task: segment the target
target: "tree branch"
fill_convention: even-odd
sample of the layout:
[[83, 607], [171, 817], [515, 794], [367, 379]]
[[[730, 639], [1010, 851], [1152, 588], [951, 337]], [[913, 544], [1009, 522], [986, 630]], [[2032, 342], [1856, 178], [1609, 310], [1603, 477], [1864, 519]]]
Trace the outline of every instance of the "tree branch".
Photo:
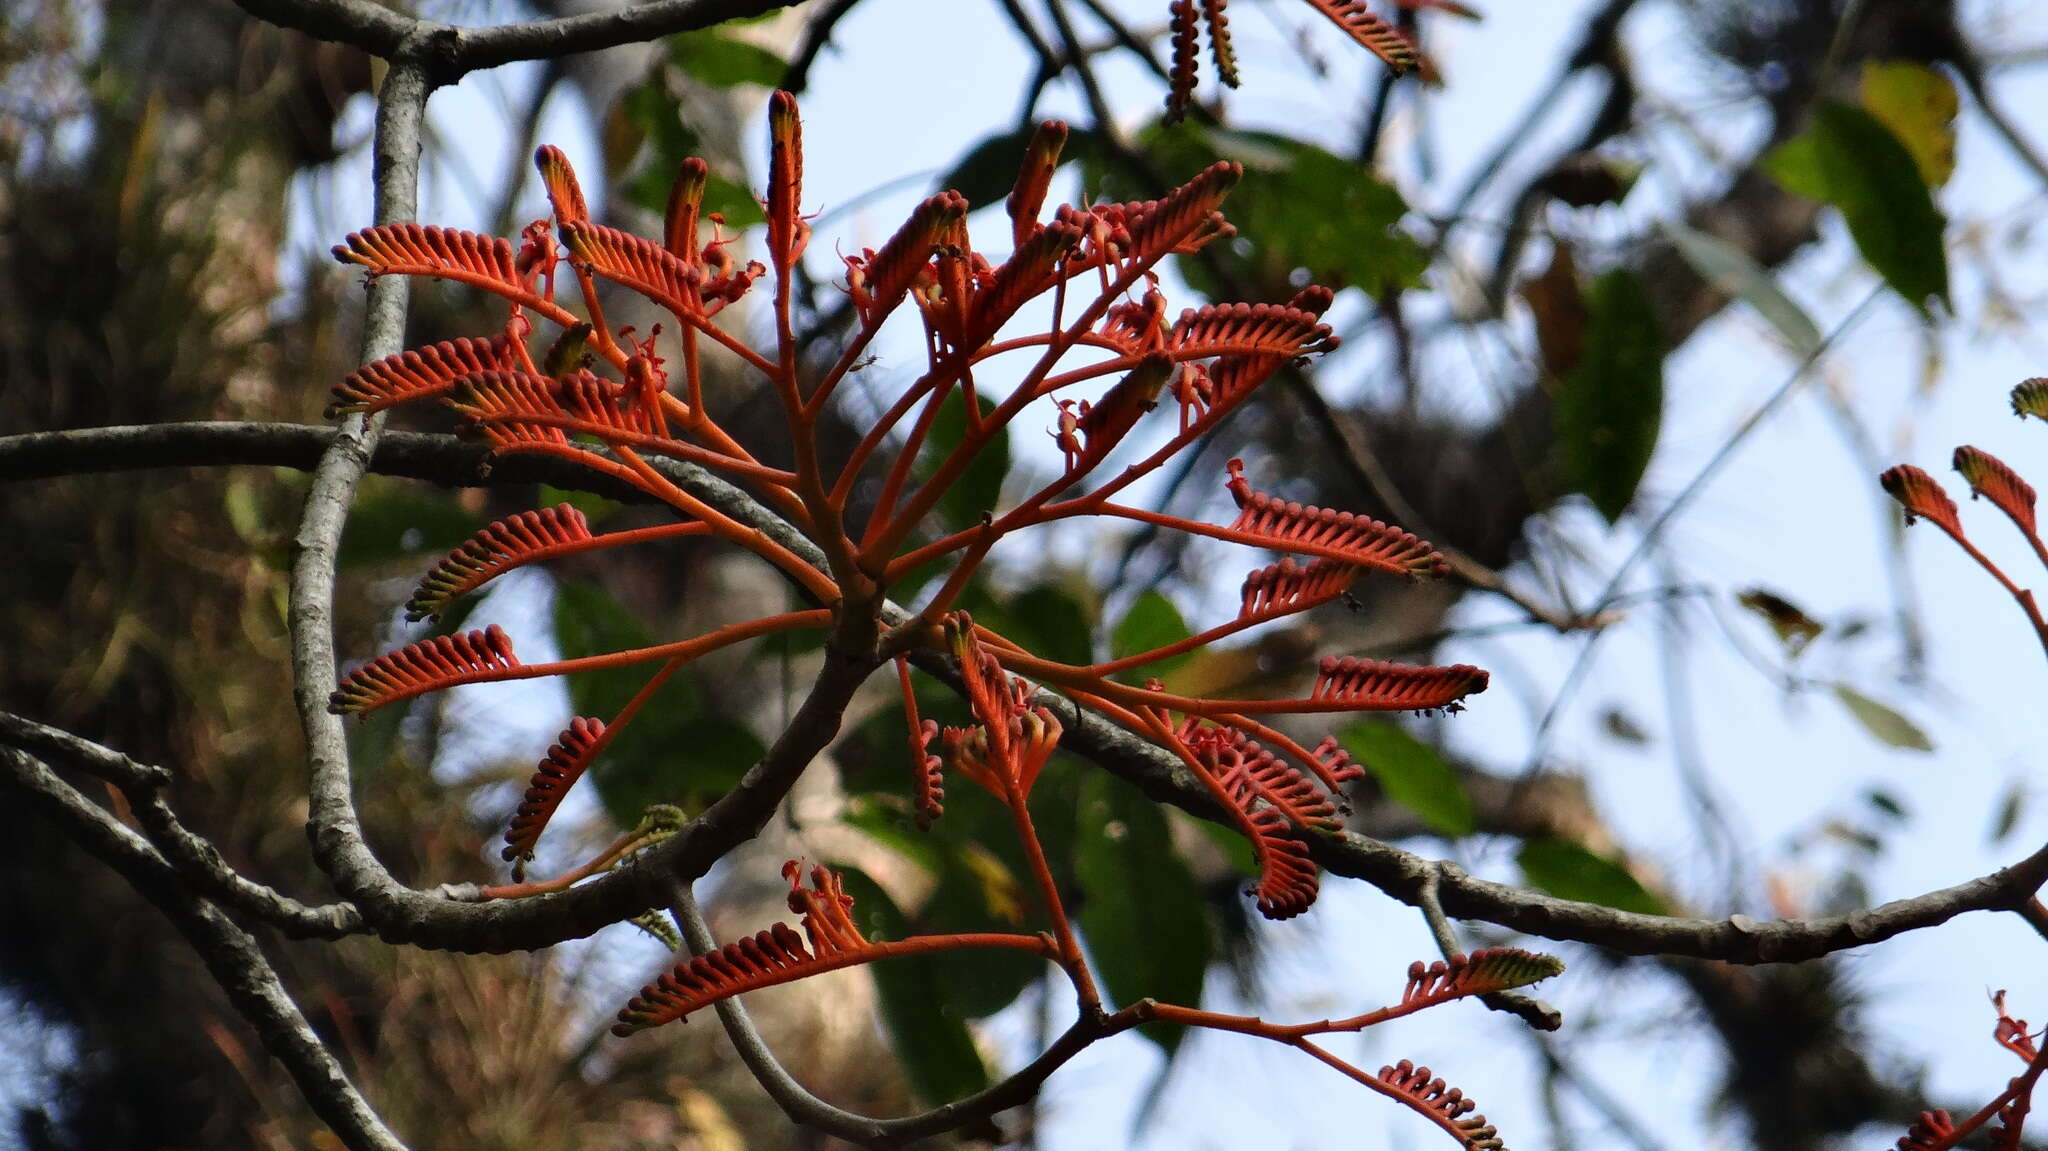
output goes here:
[[[1710, 920], [1625, 913], [1490, 882], [1366, 836], [1350, 833], [1310, 838], [1311, 853], [1331, 872], [1365, 881], [1416, 907], [1426, 875], [1438, 872], [1443, 909], [1452, 917], [1493, 923], [1542, 937], [1590, 943], [1630, 955], [1669, 954], [1742, 963], [1793, 962], [1867, 944], [1941, 922], [1970, 910], [2019, 910], [2048, 877], [2048, 848], [1992, 875], [1850, 915], [1760, 922], [1743, 917]], [[370, 921], [386, 939], [445, 949], [497, 951], [550, 945], [666, 903], [665, 876], [700, 877], [727, 847], [746, 838], [753, 814], [689, 828], [651, 854], [651, 859], [558, 895], [506, 903], [464, 904], [411, 891]], [[1201, 818], [1223, 821], [1208, 794], [1168, 752], [1061, 698], [1042, 694], [1041, 701], [1057, 705], [1071, 748], [1140, 788]], [[803, 534], [732, 485], [694, 465], [661, 459], [655, 465], [682, 488], [822, 569], [824, 558]], [[201, 425], [170, 425], [163, 442], [179, 446], [181, 463], [191, 461], [193, 439], [221, 452], [213, 463], [285, 463], [276, 446], [320, 429], [290, 428], [289, 435], [275, 436], [271, 425]], [[475, 476], [480, 452], [450, 435], [390, 435], [402, 473], [427, 478]], [[822, 716], [812, 716], [816, 731], [771, 751], [779, 781], [801, 746], [803, 764], [821, 747]], [[480, 483], [532, 482], [517, 470], [533, 463], [514, 456], [497, 465]], [[98, 459], [111, 459], [96, 431], [58, 434]], [[949, 660], [929, 652], [916, 658], [924, 669], [956, 683]], [[588, 474], [564, 464], [558, 487], [595, 488]], [[6, 476], [18, 442], [32, 437], [0, 438], [0, 479]], [[910, 614], [892, 604], [884, 609], [882, 623], [894, 627]], [[746, 806], [758, 815], [760, 800], [749, 798]]]
[[0, 745], [0, 774], [92, 854], [122, 874], [137, 891], [162, 911], [188, 940], [243, 1019], [251, 1025], [268, 1051], [284, 1065], [315, 1113], [351, 1151], [406, 1151], [403, 1143], [384, 1126], [307, 1023], [255, 941], [220, 910], [187, 890], [179, 873], [145, 841], [63, 781], [46, 764], [16, 747]]
[[151, 840], [179, 875], [200, 888], [205, 895], [274, 927], [289, 937], [334, 939], [363, 931], [361, 916], [353, 906], [344, 903], [312, 907], [244, 877], [229, 866], [213, 843], [184, 826], [160, 793], [173, 777], [165, 768], [137, 763], [120, 753], [73, 734], [0, 711], [0, 744], [62, 761], [78, 767], [120, 788]]

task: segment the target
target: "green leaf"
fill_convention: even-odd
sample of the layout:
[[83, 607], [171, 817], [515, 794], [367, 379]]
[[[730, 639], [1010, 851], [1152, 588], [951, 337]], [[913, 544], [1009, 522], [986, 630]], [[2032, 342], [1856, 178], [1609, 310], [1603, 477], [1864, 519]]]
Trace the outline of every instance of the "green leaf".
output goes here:
[[1934, 744], [1922, 730], [1900, 713], [1842, 683], [1834, 683], [1832, 691], [1864, 729], [1876, 739], [1892, 747], [1921, 752], [1933, 752]]
[[[1009, 427], [999, 427], [989, 441], [943, 493], [935, 506], [941, 521], [949, 530], [959, 530], [976, 524], [996, 509], [1010, 461]], [[965, 436], [967, 427], [964, 404], [958, 388], [948, 394], [932, 423], [918, 471], [920, 482], [934, 475]], [[982, 414], [995, 410], [996, 402], [977, 393], [976, 399]]]
[[1086, 666], [1093, 662], [1092, 630], [1089, 613], [1077, 598], [1056, 584], [1043, 584], [1024, 591], [1012, 598], [1009, 606], [1016, 623], [1005, 634], [1038, 656], [1077, 666]]
[[[1111, 657], [1121, 659], [1183, 640], [1193, 634], [1173, 602], [1156, 589], [1148, 589], [1139, 595], [1113, 629], [1111, 637]], [[1190, 651], [1119, 673], [1126, 682], [1140, 683], [1149, 678], [1160, 677], [1188, 660], [1194, 654]]]
[[617, 501], [585, 491], [558, 488], [543, 483], [538, 490], [538, 506], [549, 507], [567, 503], [583, 513], [589, 523], [596, 525], [625, 506]]
[[1953, 174], [1956, 163], [1956, 117], [1960, 108], [1956, 85], [1942, 72], [1924, 64], [1902, 61], [1866, 61], [1860, 78], [1859, 97], [1862, 106], [1883, 124], [1913, 156], [1923, 181], [1931, 188], [1943, 186]]
[[337, 558], [338, 565], [345, 570], [382, 565], [410, 557], [445, 553], [470, 537], [485, 525], [478, 517], [466, 511], [445, 494], [415, 487], [409, 484], [366, 482], [350, 513], [342, 535]]
[[1218, 129], [1206, 132], [1207, 143], [1219, 157], [1242, 162], [1246, 173], [1226, 206], [1227, 215], [1251, 243], [1250, 261], [1262, 282], [1289, 282], [1299, 271], [1309, 280], [1335, 290], [1354, 285], [1375, 296], [1392, 288], [1419, 286], [1428, 261], [1425, 247], [1397, 226], [1409, 208], [1398, 190], [1365, 167], [1306, 142], [1275, 135]]
[[1589, 321], [1580, 361], [1560, 383], [1556, 403], [1557, 434], [1565, 475], [1572, 489], [1585, 494], [1611, 524], [1618, 520], [1632, 501], [1658, 440], [1663, 406], [1663, 344], [1652, 305], [1640, 280], [1627, 269], [1615, 269], [1596, 279], [1588, 293]]
[[[657, 216], [665, 212], [669, 193], [680, 161], [704, 151], [697, 133], [684, 123], [679, 100], [657, 75], [623, 93], [606, 125], [607, 151], [620, 172], [629, 171], [642, 150], [647, 152], [645, 164], [623, 189], [629, 202]], [[714, 172], [706, 180], [702, 201], [702, 213], [722, 215], [727, 235], [764, 221], [762, 206], [745, 187]]]
[[[1190, 869], [1173, 846], [1165, 813], [1127, 783], [1093, 771], [1082, 781], [1077, 873], [1084, 894], [1078, 919], [1094, 966], [1111, 998], [1121, 1007], [1148, 996], [1188, 1006], [1199, 1005], [1212, 942], [1201, 891]], [[1146, 1035], [1171, 1055], [1184, 1035], [1184, 1028], [1144, 1028]]]
[[[1367, 168], [1306, 141], [1274, 133], [1182, 125], [1167, 129], [1155, 124], [1140, 137], [1154, 168], [1178, 178], [1191, 176], [1219, 158], [1240, 162], [1245, 172], [1223, 209], [1246, 242], [1209, 248], [1214, 257], [1241, 263], [1255, 282], [1274, 286], [1299, 282], [1299, 276], [1334, 289], [1355, 286], [1375, 296], [1393, 288], [1419, 286], [1429, 263], [1426, 248], [1398, 226], [1409, 208], [1398, 190]], [[1089, 181], [1113, 199], [1148, 199], [1163, 190], [1134, 184], [1124, 166], [1107, 156], [1083, 158]], [[1214, 296], [1220, 287], [1199, 260], [1178, 265], [1191, 285]]]
[[1528, 840], [1517, 853], [1517, 862], [1527, 884], [1554, 896], [1644, 914], [1667, 914], [1664, 904], [1640, 884], [1618, 861], [1593, 853], [1579, 844], [1553, 837]]
[[1693, 229], [1669, 219], [1658, 224], [1684, 260], [1703, 277], [1748, 304], [1783, 337], [1793, 353], [1807, 359], [1819, 351], [1823, 337], [1809, 314], [1780, 289], [1774, 279], [1744, 252], [1711, 235]]
[[[650, 803], [685, 801], [690, 795], [686, 781], [696, 772], [717, 766], [708, 754], [700, 759], [685, 732], [702, 710], [693, 684], [685, 673], [673, 676], [593, 763], [588, 771], [611, 818], [621, 827], [631, 827]], [[651, 642], [643, 626], [602, 587], [585, 582], [561, 582], [555, 589], [554, 622], [556, 639], [563, 658], [572, 659], [646, 646]], [[574, 714], [610, 721], [655, 673], [659, 665], [651, 663], [579, 673], [567, 680]], [[721, 750], [732, 750], [730, 741]]]
[[1436, 750], [1391, 723], [1367, 721], [1354, 724], [1339, 733], [1339, 740], [1350, 755], [1370, 771], [1388, 797], [1415, 813], [1440, 833], [1453, 837], [1472, 834], [1477, 828], [1470, 800], [1457, 773]]
[[1806, 131], [1773, 151], [1764, 161], [1765, 169], [1787, 189], [1832, 205], [1840, 211], [1861, 255], [1899, 295], [1925, 314], [1929, 298], [1948, 304], [1949, 279], [1943, 237], [1946, 222], [1936, 207], [1913, 155], [1883, 123], [1861, 107], [1831, 100], [1819, 104]]
[[[1036, 128], [1035, 124], [982, 139], [936, 182], [939, 188], [957, 191], [975, 208], [1002, 204], [1014, 186], [1022, 163]], [[1070, 126], [1067, 141], [1061, 152], [1061, 165], [1076, 161], [1091, 165], [1101, 152], [1097, 136], [1091, 130]]]
[[[963, 1014], [953, 1002], [939, 970], [946, 961], [973, 962], [981, 956], [907, 956], [866, 965], [876, 986], [881, 1013], [897, 1055], [914, 1089], [929, 1104], [938, 1105], [964, 1097], [989, 1086], [990, 1077]], [[846, 893], [855, 899], [851, 917], [869, 939], [904, 939], [911, 934], [909, 920], [878, 884], [857, 869], [847, 868], [840, 871]]]
[[758, 45], [721, 35], [715, 28], [672, 35], [667, 42], [669, 61], [692, 80], [710, 87], [725, 89], [750, 84], [771, 88], [776, 87], [787, 69], [787, 62], [774, 53]]

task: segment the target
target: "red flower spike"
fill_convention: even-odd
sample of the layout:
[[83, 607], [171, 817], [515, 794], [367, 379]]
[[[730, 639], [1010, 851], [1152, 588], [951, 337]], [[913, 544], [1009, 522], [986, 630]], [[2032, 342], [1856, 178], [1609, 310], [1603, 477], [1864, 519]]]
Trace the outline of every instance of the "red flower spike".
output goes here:
[[546, 449], [567, 447], [570, 439], [558, 424], [571, 418], [557, 396], [559, 381], [521, 371], [495, 370], [464, 378], [447, 404], [469, 420], [468, 429], [480, 434], [493, 451], [507, 453], [536, 448]]
[[1192, 719], [1183, 722], [1180, 737], [1225, 788], [1246, 790], [1279, 811], [1295, 826], [1332, 830], [1337, 827], [1336, 810], [1329, 797], [1308, 781], [1299, 769], [1279, 758], [1252, 738], [1235, 729], [1218, 725], [1206, 725]]
[[415, 621], [440, 615], [454, 600], [468, 594], [505, 571], [580, 547], [593, 539], [583, 512], [566, 503], [551, 508], [521, 512], [494, 522], [451, 551], [423, 578], [405, 606], [407, 620]]
[[1078, 428], [1085, 444], [1080, 462], [1083, 467], [1097, 463], [1124, 438], [1142, 416], [1156, 407], [1157, 401], [1174, 374], [1175, 366], [1171, 357], [1161, 351], [1146, 356], [1081, 415]]
[[1451, 707], [1466, 696], [1486, 690], [1490, 676], [1483, 670], [1463, 664], [1441, 667], [1418, 667], [1350, 657], [1327, 657], [1322, 660], [1311, 699], [1341, 701], [1360, 711], [1424, 710]]
[[1910, 465], [1900, 465], [1883, 472], [1880, 477], [1881, 486], [1905, 509], [1908, 525], [1917, 517], [1927, 519], [1952, 536], [1960, 539], [1963, 535], [1956, 506], [1939, 483], [1921, 469]]
[[896, 306], [927, 267], [934, 249], [960, 232], [970, 205], [959, 193], [947, 190], [920, 203], [902, 227], [878, 250], [846, 259], [849, 271], [849, 287], [864, 324], [878, 325]]
[[1973, 496], [1987, 499], [2001, 510], [2029, 537], [2036, 533], [2036, 494], [2034, 489], [1999, 459], [1972, 446], [1956, 448], [1953, 459], [1954, 469], [1963, 476], [1972, 489]]
[[2011, 402], [2015, 415], [2022, 417], [2030, 416], [2048, 422], [2048, 376], [2029, 379], [2016, 386], [2011, 394]]
[[563, 241], [575, 258], [586, 263], [594, 273], [653, 299], [670, 310], [685, 315], [697, 310], [691, 303], [704, 293], [706, 272], [694, 263], [686, 262], [666, 248], [644, 238], [609, 227], [585, 222], [566, 224], [562, 229]]
[[1056, 285], [1062, 261], [1081, 243], [1081, 229], [1070, 220], [1057, 219], [1052, 223], [1041, 228], [1012, 254], [1011, 258], [996, 269], [986, 288], [975, 294], [973, 331], [965, 336], [965, 343], [976, 343], [992, 334], [1013, 316], [1020, 307]]
[[514, 251], [505, 239], [454, 229], [405, 223], [376, 226], [352, 233], [330, 250], [338, 261], [364, 266], [372, 278], [390, 274], [421, 275], [465, 283], [493, 292], [516, 303], [541, 303], [526, 286], [526, 277], [519, 272]]
[[555, 214], [558, 224], [589, 221], [589, 214], [587, 204], [578, 180], [565, 154], [554, 145], [545, 145], [537, 149], [534, 159]]
[[1051, 120], [1039, 123], [1028, 146], [1016, 181], [1005, 202], [1007, 213], [1012, 222], [1013, 247], [1021, 247], [1039, 230], [1038, 218], [1068, 135], [1068, 128], [1064, 121]]
[[520, 667], [505, 631], [496, 625], [459, 635], [440, 636], [402, 647], [351, 671], [330, 696], [328, 710], [338, 714], [363, 714], [416, 695], [489, 678]]
[[1220, 82], [1233, 89], [1239, 87], [1240, 83], [1236, 57], [1228, 29], [1228, 19], [1224, 11], [1226, 0], [1203, 0], [1203, 11], [1213, 58]]
[[1200, 245], [1223, 234], [1217, 227], [1222, 221], [1210, 219], [1243, 174], [1240, 164], [1220, 160], [1162, 199], [1125, 207], [1125, 229], [1129, 236], [1124, 256], [1143, 262], [1170, 254], [1196, 251]]
[[1437, 1124], [1470, 1151], [1505, 1151], [1496, 1129], [1481, 1115], [1472, 1114], [1477, 1105], [1424, 1066], [1420, 1067], [1405, 1059], [1395, 1065], [1383, 1067], [1378, 1076], [1379, 1082], [1391, 1089], [1390, 1094]]
[[769, 118], [771, 151], [766, 208], [768, 248], [778, 273], [785, 274], [801, 253], [808, 239], [809, 228], [800, 217], [803, 163], [800, 115], [793, 94], [779, 90], [771, 96]]
[[1172, 330], [1169, 343], [1184, 358], [1216, 356], [1276, 356], [1285, 359], [1322, 353], [1333, 348], [1331, 329], [1319, 321], [1318, 314], [1283, 305], [1238, 303], [1206, 306], [1184, 310]]
[[1456, 999], [1516, 989], [1556, 976], [1564, 970], [1564, 963], [1552, 956], [1513, 948], [1479, 950], [1426, 965], [1419, 961], [1410, 965], [1407, 984], [1401, 1000], [1403, 1006], [1417, 1009]]
[[1283, 501], [1253, 489], [1245, 478], [1243, 460], [1228, 461], [1228, 486], [1241, 511], [1229, 530], [1260, 537], [1260, 543], [1274, 550], [1321, 556], [1360, 566], [1418, 577], [1442, 575], [1447, 569], [1444, 559], [1428, 544], [1412, 534], [1366, 516]]
[[1166, 104], [1165, 123], [1176, 123], [1184, 118], [1192, 99], [1197, 80], [1198, 40], [1197, 15], [1193, 0], [1174, 0], [1169, 9], [1171, 52], [1172, 60]]
[[1355, 41], [1379, 57], [1389, 68], [1398, 73], [1415, 67], [1417, 62], [1410, 44], [1398, 30], [1370, 11], [1363, 0], [1308, 0], [1309, 4], [1346, 32]]
[[501, 858], [515, 863], [514, 880], [523, 878], [523, 864], [533, 858], [537, 841], [571, 787], [581, 776], [608, 741], [606, 724], [596, 718], [577, 717], [563, 730], [537, 767], [507, 829]]
[[699, 257], [697, 238], [702, 197], [708, 178], [708, 167], [703, 159], [692, 156], [681, 160], [666, 206], [664, 216], [664, 249], [687, 265], [695, 263]]
[[488, 339], [460, 338], [402, 352], [371, 362], [351, 373], [332, 389], [333, 399], [324, 413], [329, 420], [351, 412], [376, 412], [395, 405], [449, 394], [460, 377], [493, 369], [510, 367], [513, 363], [507, 339], [501, 337]]
[[[1305, 781], [1274, 778], [1248, 770], [1252, 761], [1279, 763], [1259, 745], [1231, 729], [1202, 725], [1190, 718], [1178, 731], [1166, 728], [1163, 732], [1191, 768], [1201, 775], [1236, 818], [1239, 830], [1251, 842], [1260, 877], [1252, 893], [1258, 910], [1269, 919], [1282, 920], [1299, 915], [1310, 907], [1319, 893], [1318, 873], [1305, 844], [1293, 835], [1294, 825], [1331, 826], [1333, 810], [1321, 796], [1304, 796]], [[1290, 821], [1289, 809], [1300, 817]]]

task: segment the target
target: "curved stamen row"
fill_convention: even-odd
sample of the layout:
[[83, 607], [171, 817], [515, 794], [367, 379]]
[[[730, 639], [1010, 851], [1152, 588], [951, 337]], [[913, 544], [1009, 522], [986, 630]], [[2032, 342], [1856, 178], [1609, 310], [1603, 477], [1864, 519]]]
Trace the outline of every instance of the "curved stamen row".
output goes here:
[[353, 412], [375, 412], [398, 404], [445, 395], [452, 391], [457, 380], [466, 375], [511, 366], [509, 343], [503, 336], [484, 339], [464, 337], [406, 351], [371, 362], [351, 373], [332, 389], [333, 399], [324, 414], [331, 419]]
[[330, 696], [329, 710], [338, 714], [366, 713], [400, 700], [462, 683], [478, 675], [519, 668], [508, 635], [497, 625], [463, 634], [436, 637], [392, 651], [352, 671]]
[[1484, 691], [1490, 678], [1485, 670], [1461, 664], [1438, 667], [1418, 667], [1350, 657], [1326, 657], [1320, 662], [1317, 682], [1311, 694], [1311, 700], [1351, 703], [1359, 710], [1424, 710], [1453, 707], [1462, 697]]
[[940, 728], [936, 721], [924, 720], [915, 727], [910, 749], [913, 757], [913, 804], [919, 829], [926, 830], [944, 813], [944, 761], [942, 757], [929, 751], [932, 741], [940, 736]]
[[1140, 301], [1128, 301], [1114, 305], [1107, 310], [1096, 335], [1127, 353], [1134, 355], [1144, 351], [1165, 350], [1169, 330], [1163, 322], [1167, 305], [1164, 296], [1155, 289], [1149, 289]]
[[331, 250], [337, 260], [364, 266], [372, 277], [389, 274], [409, 274], [486, 280], [517, 296], [523, 294], [525, 280], [516, 269], [514, 251], [507, 240], [459, 229], [411, 223], [380, 225], [350, 234]]
[[[1268, 806], [1251, 813], [1248, 819], [1255, 831], [1252, 840], [1261, 874], [1254, 892], [1256, 906], [1263, 916], [1276, 921], [1288, 919], [1305, 912], [1314, 902], [1319, 892], [1318, 872], [1305, 843], [1292, 837], [1290, 823], [1276, 808]], [[1239, 788], [1247, 801], [1251, 793], [1247, 782]]]
[[1331, 559], [1319, 559], [1307, 565], [1298, 565], [1289, 557], [1250, 573], [1242, 584], [1240, 619], [1275, 617], [1304, 611], [1335, 599], [1351, 585], [1359, 570], [1356, 566]]
[[1314, 313], [1279, 304], [1212, 304], [1184, 310], [1172, 329], [1171, 342], [1176, 349], [1199, 349], [1203, 355], [1269, 355], [1291, 357], [1320, 353], [1332, 347], [1332, 330]]
[[406, 604], [406, 619], [414, 621], [439, 616], [452, 602], [508, 570], [593, 538], [584, 513], [566, 503], [550, 508], [517, 513], [494, 522], [451, 551], [422, 580]]
[[1415, 67], [1418, 62], [1412, 45], [1400, 31], [1372, 12], [1362, 0], [1307, 0], [1312, 6], [1345, 31], [1359, 44], [1375, 54], [1392, 70], [1398, 73]]
[[[506, 862], [532, 860], [537, 841], [565, 796], [604, 745], [607, 726], [596, 718], [577, 717], [563, 730], [536, 769], [507, 829], [501, 856]], [[515, 867], [515, 879], [522, 869]]]
[[1268, 538], [1275, 550], [1306, 552], [1418, 577], [1441, 575], [1448, 569], [1443, 559], [1429, 544], [1410, 533], [1368, 516], [1286, 501], [1253, 489], [1245, 478], [1243, 461], [1229, 460], [1227, 486], [1241, 511], [1230, 530]]
[[1395, 1065], [1383, 1067], [1378, 1076], [1380, 1082], [1399, 1092], [1415, 1106], [1461, 1140], [1470, 1151], [1505, 1151], [1496, 1129], [1482, 1115], [1470, 1114], [1476, 1110], [1476, 1104], [1459, 1089], [1448, 1085], [1442, 1078], [1433, 1077], [1428, 1066], [1419, 1067], [1404, 1059]]

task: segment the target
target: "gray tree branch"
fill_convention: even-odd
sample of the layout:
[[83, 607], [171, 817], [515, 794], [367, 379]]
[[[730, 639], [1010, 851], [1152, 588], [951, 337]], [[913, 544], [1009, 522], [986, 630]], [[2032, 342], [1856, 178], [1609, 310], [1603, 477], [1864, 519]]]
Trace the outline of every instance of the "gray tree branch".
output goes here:
[[[1471, 876], [1459, 869], [1354, 832], [1308, 837], [1313, 854], [1332, 873], [1367, 881], [1402, 902], [1421, 907], [1423, 884], [1435, 873], [1444, 912], [1454, 918], [1484, 921], [1545, 938], [1590, 943], [1630, 955], [1676, 955], [1741, 963], [1794, 962], [1880, 941], [1972, 911], [2021, 911], [2048, 876], [2048, 847], [1994, 874], [1845, 916], [1757, 921], [1740, 915], [1719, 920], [1643, 915], [1560, 899]], [[690, 828], [652, 853], [646, 864], [622, 869], [569, 892], [509, 903], [467, 904], [422, 893], [408, 892], [372, 920], [380, 935], [425, 946], [468, 951], [536, 947], [591, 933], [608, 923], [667, 903], [666, 876], [700, 877], [727, 847], [745, 838], [758, 801], [750, 800], [746, 818], [719, 815], [719, 805]], [[1223, 815], [1172, 754], [1061, 698], [1047, 697], [1067, 725], [1066, 740], [1073, 749], [1163, 801], [1213, 822]], [[655, 465], [678, 486], [822, 568], [824, 558], [802, 533], [728, 482], [692, 464], [661, 459]], [[167, 446], [192, 436], [221, 452], [212, 463], [280, 462], [279, 443], [296, 444], [304, 429], [277, 436], [274, 425], [169, 425], [160, 440]], [[395, 436], [406, 475], [475, 476], [477, 450], [450, 435]], [[97, 432], [45, 433], [65, 437], [95, 461], [109, 456]], [[0, 478], [22, 454], [16, 442], [29, 437], [0, 437]], [[485, 483], [508, 482], [521, 462], [513, 456], [482, 478]], [[54, 468], [52, 441], [45, 438], [35, 449], [44, 475]], [[949, 660], [926, 654], [921, 665], [944, 678], [952, 675]], [[909, 618], [892, 604], [882, 615], [886, 625]], [[593, 488], [587, 480], [558, 486]], [[252, 460], [239, 454], [245, 440]], [[180, 445], [181, 460], [193, 451]]]
[[190, 891], [183, 876], [141, 837], [73, 789], [40, 760], [14, 746], [0, 745], [0, 776], [96, 857], [116, 870], [171, 920], [193, 947], [238, 1012], [256, 1032], [265, 1047], [286, 1068], [314, 1111], [351, 1151], [406, 1151], [403, 1143], [380, 1121], [299, 1011], [256, 942], [219, 909]]

